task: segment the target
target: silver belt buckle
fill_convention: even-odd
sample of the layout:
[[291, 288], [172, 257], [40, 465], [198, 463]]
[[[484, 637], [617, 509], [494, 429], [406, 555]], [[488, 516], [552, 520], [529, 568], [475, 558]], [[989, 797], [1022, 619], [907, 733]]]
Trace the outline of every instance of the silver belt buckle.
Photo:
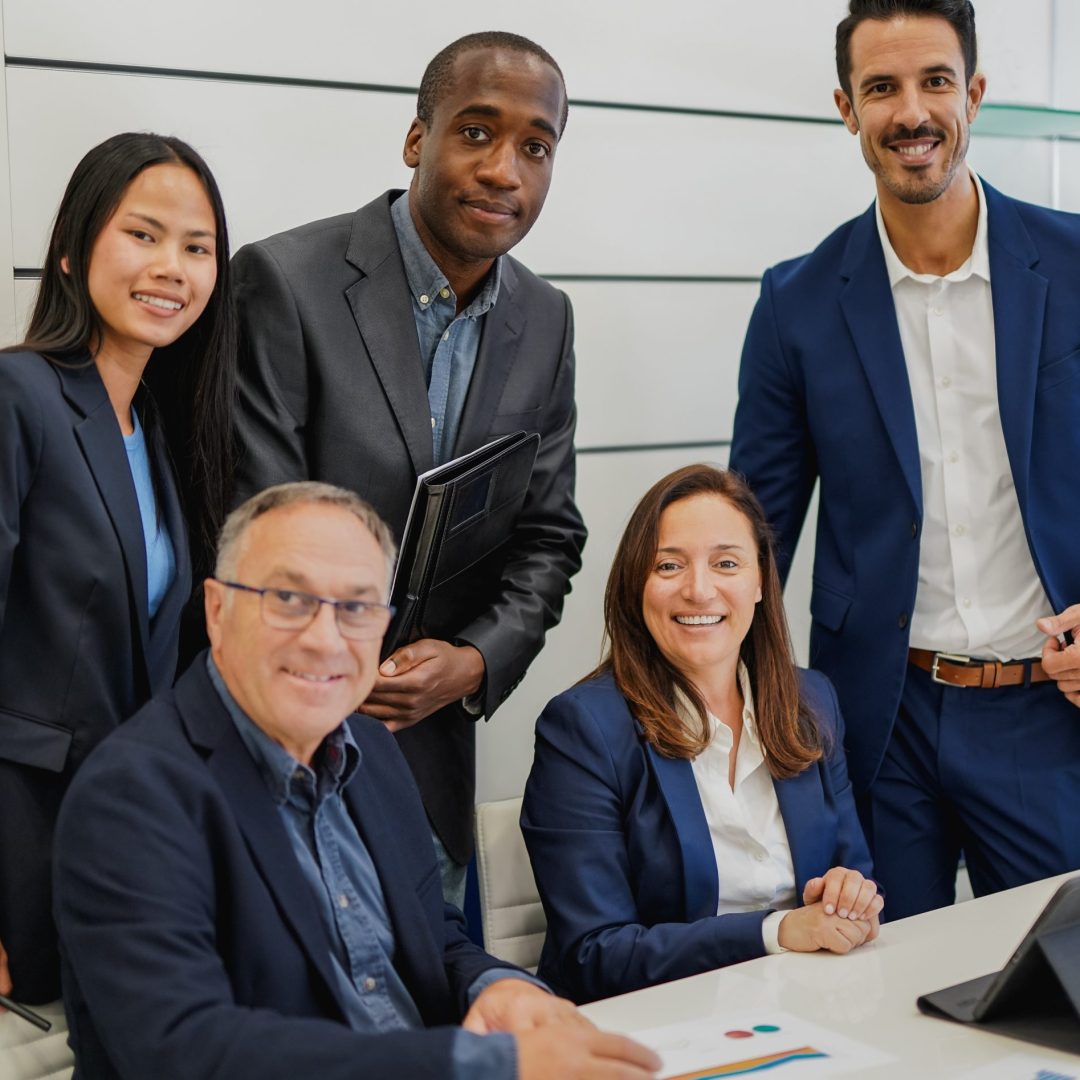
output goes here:
[[971, 663], [971, 657], [957, 654], [951, 654], [940, 652], [934, 654], [931, 671], [931, 677], [933, 682], [943, 685], [956, 685], [947, 682], [939, 676], [938, 672], [939, 668], [939, 661], [944, 660], [965, 666]]

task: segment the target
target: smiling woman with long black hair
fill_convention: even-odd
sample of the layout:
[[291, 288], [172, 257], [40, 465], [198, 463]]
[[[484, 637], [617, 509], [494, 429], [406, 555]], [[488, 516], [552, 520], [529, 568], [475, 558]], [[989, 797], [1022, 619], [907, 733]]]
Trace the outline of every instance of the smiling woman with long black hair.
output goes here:
[[176, 138], [130, 133], [112, 137], [88, 152], [75, 169], [58, 210], [27, 338], [0, 357], [0, 990], [32, 1004], [59, 997], [59, 971], [50, 895], [51, 840], [56, 811], [72, 775], [93, 745], [174, 679], [181, 613], [192, 589], [192, 550], [208, 552], [225, 509], [230, 461], [230, 423], [235, 333], [228, 287], [228, 244], [222, 200], [209, 167], [191, 147]]

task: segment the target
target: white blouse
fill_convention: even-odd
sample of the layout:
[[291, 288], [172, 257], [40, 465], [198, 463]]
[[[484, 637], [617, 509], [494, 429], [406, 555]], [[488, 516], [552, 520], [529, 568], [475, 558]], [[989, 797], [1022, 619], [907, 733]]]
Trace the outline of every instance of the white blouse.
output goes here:
[[[777, 941], [778, 929], [785, 912], [796, 907], [794, 868], [789, 843], [765, 754], [757, 733], [753, 697], [747, 668], [739, 661], [738, 678], [743, 697], [743, 727], [736, 758], [734, 790], [728, 780], [733, 737], [730, 728], [708, 713], [711, 736], [708, 746], [692, 763], [693, 773], [711, 837], [719, 884], [718, 914], [774, 909], [763, 925], [763, 940], [767, 953], [783, 951]], [[678, 692], [675, 706], [685, 721], [693, 725], [696, 714], [686, 697]]]

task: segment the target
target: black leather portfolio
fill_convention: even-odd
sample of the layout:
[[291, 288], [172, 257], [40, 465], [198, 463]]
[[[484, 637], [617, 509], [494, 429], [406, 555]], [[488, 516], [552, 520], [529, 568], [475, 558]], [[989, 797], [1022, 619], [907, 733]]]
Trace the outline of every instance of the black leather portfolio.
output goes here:
[[973, 1025], [985, 1030], [1080, 1055], [1080, 876], [1063, 882], [1002, 970], [917, 998], [918, 1007], [926, 1014]]
[[536, 433], [516, 432], [499, 438], [474, 451], [419, 475], [401, 545], [391, 593], [395, 614], [383, 642], [383, 659], [397, 648], [425, 634], [425, 611], [434, 597], [456, 577], [506, 544], [512, 535], [527, 492], [541, 437]]

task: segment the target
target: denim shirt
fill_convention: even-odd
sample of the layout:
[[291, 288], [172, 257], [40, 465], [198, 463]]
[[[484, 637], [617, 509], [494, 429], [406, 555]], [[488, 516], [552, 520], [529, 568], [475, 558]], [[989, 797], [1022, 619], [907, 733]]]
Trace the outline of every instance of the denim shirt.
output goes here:
[[476, 297], [460, 314], [456, 314], [457, 299], [445, 276], [435, 263], [418, 234], [409, 209], [406, 192], [391, 205], [391, 213], [410, 291], [421, 356], [424, 362], [432, 427], [434, 461], [437, 466], [452, 458], [459, 426], [480, 343], [483, 316], [496, 304], [501, 282], [502, 257], [497, 258]]
[[[363, 754], [345, 723], [328, 735], [313, 758], [313, 769], [301, 764], [250, 720], [233, 698], [209, 653], [206, 666], [211, 680], [277, 806], [300, 871], [308, 885], [331, 948], [332, 967], [349, 1028], [359, 1032], [384, 1033], [425, 1027], [415, 1003], [393, 965], [395, 939], [379, 878], [370, 855], [343, 801], [342, 790], [354, 778]], [[516, 1044], [509, 1034], [478, 1036], [458, 1029], [452, 1048], [453, 1078], [463, 1080], [512, 1080], [516, 1075]], [[511, 973], [494, 969], [478, 977], [469, 989], [470, 1003], [489, 984]]]

